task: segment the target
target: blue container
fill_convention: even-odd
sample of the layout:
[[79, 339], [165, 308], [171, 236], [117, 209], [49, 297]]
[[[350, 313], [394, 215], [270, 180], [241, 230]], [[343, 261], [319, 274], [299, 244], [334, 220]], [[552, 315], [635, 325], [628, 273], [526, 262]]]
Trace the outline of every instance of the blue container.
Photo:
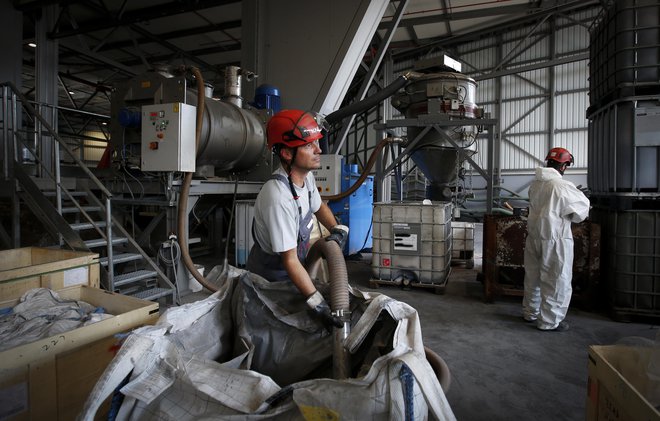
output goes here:
[[[360, 187], [351, 195], [341, 200], [330, 202], [329, 206], [340, 223], [349, 227], [349, 234], [347, 244], [344, 249], [344, 255], [348, 256], [356, 254], [365, 249], [370, 249], [372, 246], [372, 226], [373, 204], [373, 176], [368, 176]], [[358, 169], [357, 165], [344, 165], [342, 169], [342, 191], [346, 191], [352, 185], [356, 182], [360, 175], [357, 171]]]

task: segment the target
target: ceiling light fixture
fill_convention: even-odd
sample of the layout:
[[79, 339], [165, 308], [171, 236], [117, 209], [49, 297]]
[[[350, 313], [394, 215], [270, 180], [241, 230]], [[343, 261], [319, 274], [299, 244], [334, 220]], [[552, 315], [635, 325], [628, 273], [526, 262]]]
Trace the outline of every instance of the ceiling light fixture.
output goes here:
[[37, 44], [33, 42], [31, 42], [27, 44], [29, 47], [36, 48], [37, 46]]

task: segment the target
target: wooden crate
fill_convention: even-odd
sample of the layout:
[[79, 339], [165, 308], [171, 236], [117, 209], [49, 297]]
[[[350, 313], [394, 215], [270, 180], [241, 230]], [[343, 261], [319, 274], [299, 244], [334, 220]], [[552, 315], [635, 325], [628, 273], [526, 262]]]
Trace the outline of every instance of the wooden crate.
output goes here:
[[0, 300], [10, 300], [21, 297], [28, 290], [41, 287], [57, 290], [75, 285], [86, 285], [97, 288], [99, 287], [99, 271], [98, 254], [89, 252], [80, 252], [58, 249], [52, 249], [33, 247], [27, 247], [0, 251]]
[[[103, 306], [107, 312], [115, 316], [96, 323], [15, 347], [0, 353], [0, 419], [23, 420], [57, 419], [62, 420], [75, 419], [89, 393], [116, 351], [120, 341], [115, 335], [142, 325], [154, 323], [158, 317], [158, 303], [138, 299], [86, 286], [63, 288], [57, 293], [64, 299], [85, 301], [95, 306]], [[0, 302], [0, 309], [16, 305], [17, 300]]]
[[616, 345], [609, 346], [589, 346], [587, 405], [587, 421], [619, 420], [624, 421], [660, 421], [660, 412], [643, 396], [643, 391], [649, 388], [656, 388], [660, 386], [656, 384], [651, 384], [642, 367], [647, 367], [652, 358], [657, 358], [657, 349]]

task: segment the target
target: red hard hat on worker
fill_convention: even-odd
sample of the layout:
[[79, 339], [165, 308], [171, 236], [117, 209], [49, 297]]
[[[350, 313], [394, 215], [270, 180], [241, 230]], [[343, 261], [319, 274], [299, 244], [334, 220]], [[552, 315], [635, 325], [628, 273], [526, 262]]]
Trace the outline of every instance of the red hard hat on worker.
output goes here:
[[545, 159], [547, 160], [551, 160], [555, 161], [559, 163], [568, 163], [569, 166], [573, 164], [574, 161], [573, 156], [567, 149], [559, 147], [551, 149]]
[[267, 125], [267, 136], [269, 149], [278, 144], [294, 148], [310, 143], [323, 137], [322, 130], [317, 121], [315, 114], [299, 110], [282, 110], [274, 115], [269, 121]]

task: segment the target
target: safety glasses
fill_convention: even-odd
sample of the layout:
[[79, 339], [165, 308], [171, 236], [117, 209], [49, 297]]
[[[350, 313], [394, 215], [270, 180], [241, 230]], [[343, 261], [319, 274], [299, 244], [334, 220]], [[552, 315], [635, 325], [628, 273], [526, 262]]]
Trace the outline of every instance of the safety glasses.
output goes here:
[[307, 138], [316, 133], [326, 130], [327, 123], [322, 115], [314, 112], [304, 112], [294, 124], [294, 129], [283, 133], [287, 140], [296, 140], [307, 141]]

